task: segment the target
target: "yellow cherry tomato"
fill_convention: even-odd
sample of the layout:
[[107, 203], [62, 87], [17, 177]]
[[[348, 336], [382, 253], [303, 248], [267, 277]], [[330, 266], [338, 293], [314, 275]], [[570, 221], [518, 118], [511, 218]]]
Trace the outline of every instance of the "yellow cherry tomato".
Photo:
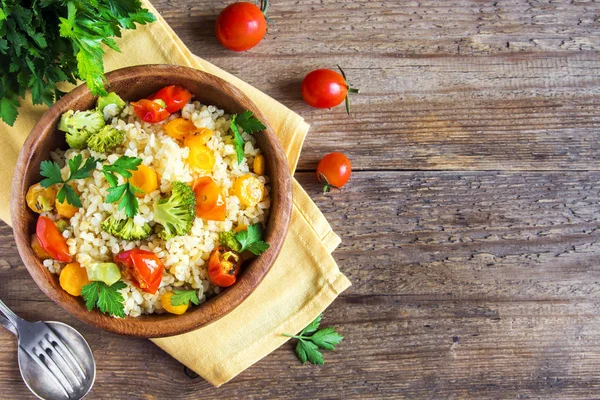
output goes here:
[[161, 299], [161, 303], [163, 307], [167, 312], [178, 315], [181, 315], [185, 313], [189, 307], [189, 303], [184, 304], [176, 306], [172, 305], [171, 301], [172, 295], [173, 297], [173, 292], [166, 292]]
[[60, 274], [59, 281], [60, 285], [65, 291], [71, 295], [76, 296], [81, 296], [82, 287], [90, 283], [88, 278], [86, 269], [80, 266], [79, 262], [73, 262], [67, 264], [62, 270]]
[[132, 172], [133, 176], [129, 180], [134, 186], [140, 189], [144, 193], [136, 193], [136, 197], [143, 197], [148, 194], [158, 189], [158, 176], [155, 170], [141, 163], [136, 170]]
[[233, 185], [233, 192], [238, 198], [242, 204], [248, 207], [254, 207], [261, 201], [264, 195], [265, 188], [263, 183], [256, 177], [250, 174], [247, 174], [237, 178]]
[[52, 211], [54, 207], [57, 191], [55, 187], [51, 186], [47, 188], [43, 187], [38, 183], [29, 187], [29, 188], [26, 194], [26, 202], [30, 209], [37, 213]]

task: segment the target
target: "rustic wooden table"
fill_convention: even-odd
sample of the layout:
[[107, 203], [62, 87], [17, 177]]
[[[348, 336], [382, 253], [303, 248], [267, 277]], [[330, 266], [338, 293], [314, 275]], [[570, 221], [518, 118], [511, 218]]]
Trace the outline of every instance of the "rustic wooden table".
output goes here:
[[[597, 163], [600, 145], [600, 4], [594, 1], [466, 1], [274, 0], [269, 13], [274, 22], [266, 39], [251, 52], [239, 54], [224, 50], [215, 39], [212, 26], [224, 2], [213, 0], [155, 0], [156, 7], [194, 53], [231, 72], [294, 109], [312, 125], [296, 175], [344, 240], [334, 256], [353, 284], [324, 314], [324, 323], [337, 326], [346, 338], [337, 351], [326, 353], [326, 366], [300, 365], [288, 343], [217, 391], [201, 379], [187, 377], [182, 366], [148, 341], [101, 333], [64, 314], [36, 288], [18, 257], [9, 226], [0, 225], [0, 293], [4, 301], [25, 318], [62, 320], [81, 330], [95, 350], [99, 373], [91, 398], [438, 398], [597, 398], [600, 381], [600, 230], [600, 170]], [[361, 94], [353, 97], [352, 115], [347, 117], [342, 106], [329, 111], [311, 109], [300, 100], [299, 82], [309, 70], [341, 64]], [[322, 155], [335, 150], [347, 153], [355, 168], [350, 184], [342, 191], [322, 196], [313, 170]], [[10, 399], [31, 397], [19, 378], [14, 337], [0, 330], [0, 397]]]

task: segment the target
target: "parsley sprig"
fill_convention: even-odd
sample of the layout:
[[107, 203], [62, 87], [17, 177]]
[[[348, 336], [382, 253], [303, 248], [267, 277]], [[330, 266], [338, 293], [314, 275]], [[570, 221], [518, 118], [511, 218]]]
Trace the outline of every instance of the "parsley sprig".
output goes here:
[[299, 339], [295, 350], [298, 357], [302, 364], [307, 362], [317, 365], [321, 365], [325, 363], [323, 356], [319, 349], [334, 350], [336, 345], [343, 341], [343, 336], [336, 332], [334, 327], [330, 327], [322, 329], [318, 329], [321, 321], [322, 315], [320, 315], [298, 334], [300, 335], [281, 334], [284, 336]]
[[57, 194], [58, 201], [62, 203], [66, 199], [67, 203], [77, 207], [83, 206], [79, 196], [72, 186], [67, 184], [68, 183], [75, 180], [88, 178], [96, 167], [96, 162], [102, 161], [93, 157], [86, 159], [84, 164], [82, 155], [80, 153], [67, 161], [70, 173], [68, 179], [63, 179], [60, 166], [55, 162], [47, 160], [41, 162], [40, 173], [45, 178], [40, 183], [45, 189], [53, 185], [62, 185]]
[[[107, 203], [114, 203], [118, 202], [118, 210], [124, 209], [127, 216], [131, 218], [135, 216], [138, 212], [138, 201], [135, 195], [143, 192], [128, 181], [133, 175], [130, 171], [136, 171], [138, 167], [142, 162], [142, 159], [135, 157], [131, 157], [123, 155], [112, 164], [102, 166], [102, 172], [110, 186], [106, 200]], [[124, 178], [124, 183], [119, 186], [117, 174]]]
[[263, 238], [263, 233], [261, 224], [256, 224], [248, 226], [247, 230], [236, 233], [235, 238], [239, 242], [241, 246], [240, 253], [247, 250], [251, 252], [255, 255], [259, 255], [266, 251], [270, 246], [269, 244], [262, 240]]
[[103, 313], [107, 313], [112, 316], [125, 317], [124, 306], [124, 299], [120, 291], [127, 286], [123, 281], [118, 281], [110, 286], [101, 281], [94, 281], [82, 287], [81, 295], [85, 301], [86, 307], [89, 311], [96, 307]]
[[252, 134], [266, 129], [265, 125], [260, 121], [254, 117], [252, 111], [246, 110], [241, 115], [233, 114], [230, 127], [234, 134], [234, 140], [236, 153], [238, 164], [240, 164], [244, 158], [244, 141], [240, 133], [239, 129], [241, 129], [247, 133]]
[[197, 296], [197, 290], [173, 290], [173, 294], [171, 298], [171, 303], [173, 306], [177, 306], [192, 303], [195, 305], [199, 305], [199, 300]]

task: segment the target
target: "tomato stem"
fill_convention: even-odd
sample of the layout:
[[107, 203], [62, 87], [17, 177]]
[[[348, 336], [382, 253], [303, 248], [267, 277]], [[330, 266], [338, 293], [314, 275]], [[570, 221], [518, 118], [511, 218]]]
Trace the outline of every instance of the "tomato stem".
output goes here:
[[268, 10], [269, 6], [269, 0], [261, 0], [260, 3], [260, 10], [262, 11], [266, 19], [266, 14]]
[[[337, 66], [341, 73], [346, 84], [348, 93], [360, 93], [360, 90], [352, 87], [348, 84], [346, 75], [342, 68], [338, 65]], [[347, 115], [350, 115], [350, 104], [348, 95], [344, 98], [345, 103], [345, 107], [347, 112]]]
[[320, 173], [319, 176], [319, 181], [324, 181], [325, 183], [325, 185], [323, 187], [322, 193], [325, 194], [331, 190], [331, 186], [324, 174]]

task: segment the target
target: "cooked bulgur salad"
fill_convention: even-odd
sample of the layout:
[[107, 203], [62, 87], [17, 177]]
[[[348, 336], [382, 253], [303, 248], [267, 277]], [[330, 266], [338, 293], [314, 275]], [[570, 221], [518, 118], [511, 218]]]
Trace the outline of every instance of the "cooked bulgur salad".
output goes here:
[[235, 282], [243, 262], [266, 251], [270, 246], [261, 239], [270, 206], [268, 178], [265, 174], [265, 160], [252, 134], [265, 129], [264, 125], [248, 111], [238, 115], [230, 115], [212, 105], [204, 105], [192, 100], [192, 94], [183, 87], [167, 86], [148, 98], [129, 103], [123, 100], [115, 93], [99, 98], [95, 110], [69, 111], [62, 115], [58, 129], [64, 133], [69, 150], [57, 149], [51, 153], [51, 160], [42, 161], [40, 173], [43, 179], [29, 188], [25, 198], [30, 209], [39, 214], [35, 233], [31, 240], [32, 249], [52, 273], [59, 274], [60, 285], [69, 295], [82, 296], [88, 309], [98, 308], [102, 312], [117, 317], [166, 312], [183, 315], [192, 304], [197, 305]]

